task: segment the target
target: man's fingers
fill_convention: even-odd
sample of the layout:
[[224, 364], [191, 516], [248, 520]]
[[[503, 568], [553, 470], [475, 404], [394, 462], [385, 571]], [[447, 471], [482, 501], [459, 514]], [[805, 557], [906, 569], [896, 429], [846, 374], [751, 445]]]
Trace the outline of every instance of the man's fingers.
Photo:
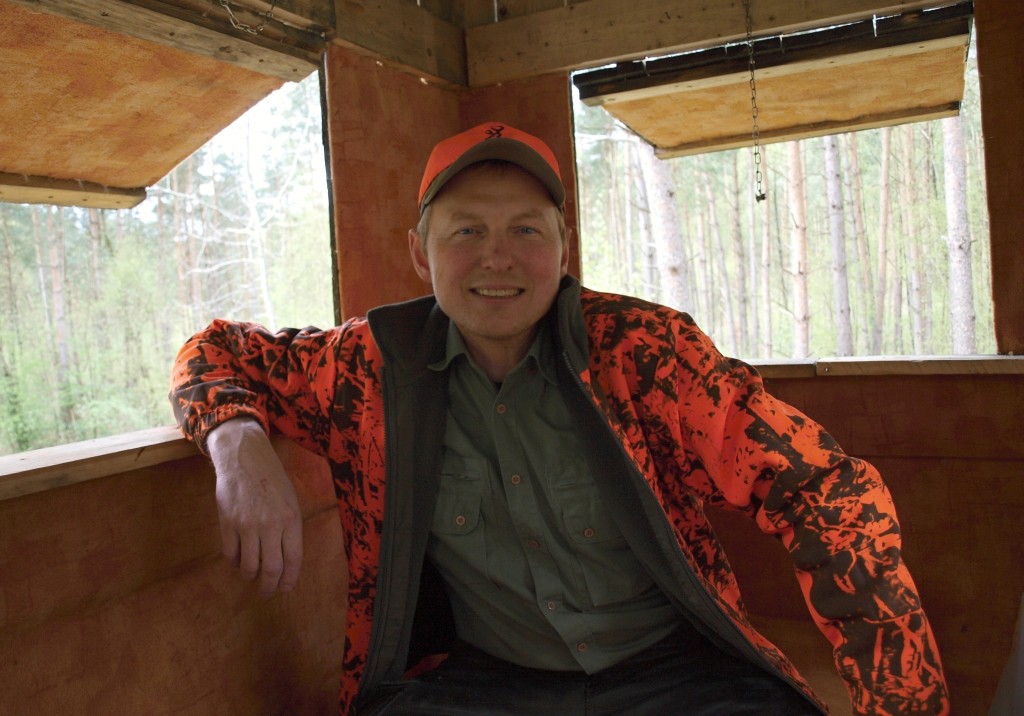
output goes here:
[[301, 519], [295, 519], [287, 525], [282, 536], [282, 543], [284, 562], [279, 584], [279, 588], [283, 591], [290, 591], [297, 584], [303, 558], [303, 539]]
[[250, 581], [256, 578], [260, 572], [261, 562], [261, 548], [259, 536], [254, 532], [248, 532], [240, 536], [240, 557], [238, 565], [241, 576], [245, 579]]
[[239, 567], [240, 563], [241, 548], [238, 534], [234, 527], [228, 524], [225, 520], [221, 519], [220, 526], [222, 545], [222, 554], [229, 562], [234, 567]]

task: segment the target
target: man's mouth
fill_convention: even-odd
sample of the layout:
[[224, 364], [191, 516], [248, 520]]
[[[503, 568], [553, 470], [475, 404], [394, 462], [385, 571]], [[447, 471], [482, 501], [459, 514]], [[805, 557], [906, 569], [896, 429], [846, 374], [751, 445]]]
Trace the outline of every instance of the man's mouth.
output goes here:
[[513, 288], [496, 289], [494, 288], [474, 288], [472, 292], [483, 297], [494, 298], [508, 298], [516, 296], [523, 292], [523, 289]]

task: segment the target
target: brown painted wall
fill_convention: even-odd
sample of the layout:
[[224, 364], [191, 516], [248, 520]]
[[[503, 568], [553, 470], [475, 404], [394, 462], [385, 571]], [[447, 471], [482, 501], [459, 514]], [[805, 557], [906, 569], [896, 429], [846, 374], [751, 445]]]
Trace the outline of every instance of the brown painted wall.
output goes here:
[[1024, 242], [1021, 229], [1024, 218], [1021, 209], [1024, 190], [1024, 88], [1024, 4], [1017, 0], [975, 0], [975, 26], [984, 141], [993, 271], [993, 292], [998, 351], [1024, 355]]
[[[327, 714], [335, 709], [342, 645], [345, 578], [343, 543], [328, 472], [322, 462], [300, 449], [278, 441], [277, 448], [297, 484], [305, 518], [305, 566], [296, 592], [264, 600], [220, 558], [212, 473], [201, 457], [0, 502], [0, 691], [0, 714], [69, 713], [103, 716], [110, 713]], [[1024, 378], [1017, 376], [918, 376], [770, 380], [770, 389], [827, 426], [849, 452], [870, 459], [883, 473], [896, 501], [904, 531], [905, 553], [942, 648], [957, 714], [984, 714], [1008, 654], [1016, 607], [1024, 586], [1024, 535], [1019, 527], [1024, 509], [1024, 445], [1019, 437], [1024, 418]], [[841, 713], [847, 713], [843, 688], [832, 669], [828, 644], [809, 622], [782, 546], [758, 533], [749, 520], [717, 512], [714, 516], [755, 619], [797, 662]]]
[[304, 516], [305, 567], [296, 591], [264, 601], [221, 557], [212, 472], [205, 458], [194, 458], [0, 502], [0, 715], [47, 714], [324, 714], [335, 712], [343, 642], [344, 556], [332, 485], [325, 464], [299, 448], [280, 441], [278, 450], [297, 485]]
[[[360, 316], [374, 306], [426, 294], [428, 290], [413, 271], [407, 250], [407, 233], [417, 222], [416, 199], [423, 167], [433, 146], [444, 138], [483, 121], [499, 120], [541, 135], [555, 150], [570, 199], [567, 203], [567, 225], [576, 228], [575, 172], [571, 120], [571, 99], [567, 76], [549, 76], [505, 84], [500, 88], [474, 90], [458, 89], [432, 84], [336, 45], [330, 46], [327, 57], [328, 124], [342, 316]], [[579, 262], [574, 239], [570, 267], [577, 275]]]

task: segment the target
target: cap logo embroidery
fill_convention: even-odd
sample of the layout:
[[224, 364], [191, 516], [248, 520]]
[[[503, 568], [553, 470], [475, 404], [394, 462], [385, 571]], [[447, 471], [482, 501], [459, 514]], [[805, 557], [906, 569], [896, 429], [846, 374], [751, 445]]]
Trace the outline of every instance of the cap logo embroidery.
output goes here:
[[486, 130], [487, 137], [488, 139], [501, 138], [505, 127], [502, 125], [493, 125]]

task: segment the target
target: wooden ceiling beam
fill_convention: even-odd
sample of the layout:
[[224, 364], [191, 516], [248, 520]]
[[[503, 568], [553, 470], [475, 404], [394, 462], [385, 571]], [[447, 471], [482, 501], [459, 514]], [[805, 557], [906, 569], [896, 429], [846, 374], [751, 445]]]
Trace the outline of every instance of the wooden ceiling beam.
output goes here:
[[332, 42], [360, 53], [370, 55], [382, 62], [448, 83], [465, 86], [467, 82], [465, 39], [463, 29], [429, 10], [406, 0], [335, 0], [336, 27]]
[[[218, 3], [200, 0], [180, 0], [176, 2], [161, 0], [7, 0], [33, 10], [62, 16], [125, 35], [237, 65], [258, 73], [290, 81], [302, 80], [318, 67], [325, 42], [318, 29], [296, 28], [274, 19], [269, 20], [259, 34], [252, 34], [233, 27], [226, 11]], [[261, 16], [255, 12], [245, 13], [240, 7], [235, 10], [237, 19], [259, 24]]]
[[[698, 49], [745, 38], [745, 20], [740, 3], [709, 3], [703, 0], [680, 0], [669, 7], [663, 0], [588, 0], [466, 29], [469, 86], [485, 86], [546, 73], [590, 68], [616, 62]], [[946, 5], [942, 0], [862, 0], [751, 0], [752, 29], [755, 37], [807, 30], [872, 17]]]
[[0, 172], [0, 202], [13, 203], [41, 204], [106, 209], [126, 209], [134, 207], [146, 199], [146, 188], [135, 188], [127, 189], [110, 187], [86, 181], [62, 180], [45, 177], [19, 175]]

